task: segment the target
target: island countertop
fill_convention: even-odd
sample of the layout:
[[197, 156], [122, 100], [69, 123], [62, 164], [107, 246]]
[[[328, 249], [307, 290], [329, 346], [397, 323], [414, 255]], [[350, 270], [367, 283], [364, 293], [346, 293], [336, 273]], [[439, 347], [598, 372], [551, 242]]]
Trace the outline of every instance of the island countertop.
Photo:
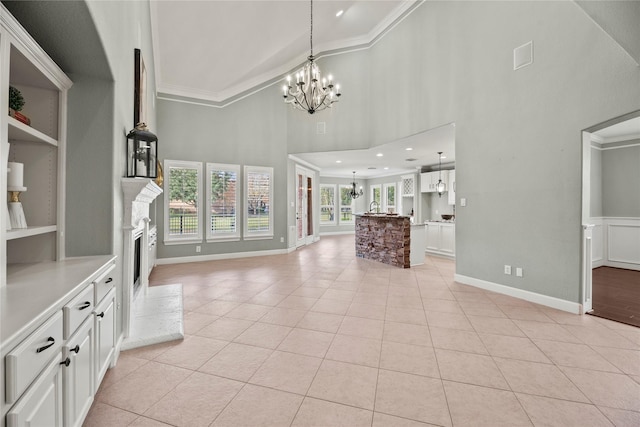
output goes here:
[[410, 235], [411, 228], [410, 217], [392, 214], [356, 214], [355, 238], [356, 256], [369, 259], [404, 268], [410, 268]]

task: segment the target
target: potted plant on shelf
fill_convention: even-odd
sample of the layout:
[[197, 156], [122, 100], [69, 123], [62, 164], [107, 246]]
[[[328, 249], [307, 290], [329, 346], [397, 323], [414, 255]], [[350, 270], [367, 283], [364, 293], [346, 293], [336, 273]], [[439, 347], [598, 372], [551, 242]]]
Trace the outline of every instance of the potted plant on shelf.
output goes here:
[[25, 103], [24, 98], [19, 90], [12, 86], [10, 86], [9, 91], [9, 115], [19, 121], [28, 125], [31, 123], [29, 118], [20, 112], [24, 106]]

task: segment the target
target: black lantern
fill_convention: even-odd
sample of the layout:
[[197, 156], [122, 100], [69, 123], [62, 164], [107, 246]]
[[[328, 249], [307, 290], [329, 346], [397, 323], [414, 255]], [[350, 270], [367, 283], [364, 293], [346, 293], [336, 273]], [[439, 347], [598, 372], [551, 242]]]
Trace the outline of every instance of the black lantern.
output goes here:
[[157, 178], [157, 143], [158, 139], [156, 135], [149, 131], [144, 123], [139, 123], [127, 136], [127, 177]]

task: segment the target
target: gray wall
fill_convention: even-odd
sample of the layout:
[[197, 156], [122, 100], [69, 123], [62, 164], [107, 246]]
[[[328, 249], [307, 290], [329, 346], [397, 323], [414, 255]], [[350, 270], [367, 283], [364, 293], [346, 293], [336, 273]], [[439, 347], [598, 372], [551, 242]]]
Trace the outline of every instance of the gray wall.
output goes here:
[[602, 216], [609, 217], [631, 217], [640, 218], [640, 139], [625, 142], [635, 144], [634, 146], [611, 149], [602, 151]]
[[[456, 210], [456, 268], [458, 274], [576, 302], [580, 300], [581, 130], [640, 107], [640, 69], [629, 55], [573, 2], [425, 2], [369, 49], [319, 59], [320, 68], [340, 78], [344, 95], [336, 109], [313, 117], [287, 108], [273, 108], [279, 95], [275, 86], [220, 111], [212, 108], [193, 114], [201, 108], [166, 102], [160, 108], [162, 132], [188, 123], [194, 125], [196, 138], [189, 138], [194, 145], [210, 145], [210, 139], [222, 134], [233, 147], [247, 143], [228, 128], [241, 122], [249, 134], [254, 127], [272, 129], [273, 134], [255, 132], [254, 142], [269, 144], [274, 153], [294, 153], [364, 148], [378, 145], [448, 123], [456, 122], [456, 175], [459, 197], [467, 198], [467, 206]], [[512, 71], [512, 49], [533, 39], [535, 63], [520, 70]], [[524, 267], [524, 278], [503, 275], [503, 264]], [[232, 162], [245, 164], [253, 152], [236, 152]], [[327, 134], [316, 135], [316, 122], [326, 121]], [[225, 124], [218, 119], [222, 116], [229, 118]], [[550, 179], [557, 184], [550, 192]], [[189, 150], [203, 150], [189, 144]], [[160, 256], [171, 255], [165, 249]]]
[[[286, 108], [274, 108], [274, 97], [270, 91], [264, 90], [252, 96], [239, 101], [223, 109], [163, 100], [158, 100], [158, 131], [161, 136], [159, 152], [161, 159], [197, 161], [257, 166], [274, 167], [274, 239], [230, 242], [201, 243], [202, 250], [201, 255], [280, 249], [287, 248], [287, 224], [288, 216], [281, 213], [289, 212], [287, 190], [288, 163], [286, 145]], [[165, 258], [196, 255], [195, 245], [165, 245], [161, 242], [158, 248], [158, 258]], [[164, 231], [164, 209], [160, 208], [156, 210], [159, 236], [161, 241]], [[158, 208], [164, 206], [164, 194], [157, 199]], [[280, 244], [280, 237], [285, 237], [285, 242]]]
[[603, 217], [603, 206], [602, 199], [603, 193], [602, 176], [602, 152], [599, 148], [601, 144], [596, 144], [598, 148], [593, 147], [594, 143], [592, 141], [591, 156], [590, 181], [590, 186], [591, 190], [590, 195], [590, 217]]

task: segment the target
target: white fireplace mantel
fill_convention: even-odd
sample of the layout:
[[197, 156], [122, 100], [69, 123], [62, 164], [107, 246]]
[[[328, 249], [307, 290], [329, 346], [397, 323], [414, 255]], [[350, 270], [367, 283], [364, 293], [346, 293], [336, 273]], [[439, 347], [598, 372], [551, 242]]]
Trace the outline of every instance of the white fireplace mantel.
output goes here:
[[146, 178], [122, 178], [122, 187], [124, 195], [124, 219], [123, 229], [134, 228], [139, 226], [140, 220], [149, 216], [149, 204], [153, 202], [163, 191], [153, 180]]

